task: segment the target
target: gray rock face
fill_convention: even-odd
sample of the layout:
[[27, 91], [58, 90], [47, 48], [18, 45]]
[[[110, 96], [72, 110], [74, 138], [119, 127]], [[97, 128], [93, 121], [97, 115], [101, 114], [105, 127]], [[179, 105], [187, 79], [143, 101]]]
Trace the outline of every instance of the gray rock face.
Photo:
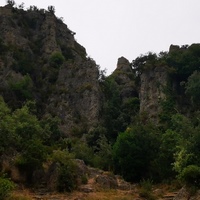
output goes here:
[[128, 60], [124, 57], [123, 56], [119, 58], [118, 59], [117, 66], [117, 70], [120, 70], [126, 72], [131, 72], [130, 64]]
[[118, 185], [117, 180], [115, 176], [110, 176], [102, 174], [103, 175], [98, 175], [96, 178], [96, 183], [97, 183], [102, 187], [100, 188], [109, 189], [117, 189], [118, 187]]
[[164, 88], [167, 84], [168, 77], [167, 76], [167, 71], [165, 67], [166, 66], [160, 66], [152, 69], [146, 70], [141, 74], [141, 78], [140, 97], [140, 113], [146, 113], [151, 120], [153, 121], [157, 121], [157, 119], [158, 115], [161, 110], [160, 102], [165, 99], [165, 95], [163, 91]]
[[192, 193], [185, 187], [183, 187], [178, 193], [174, 199], [172, 200], [199, 200], [200, 198], [200, 190], [196, 191], [194, 194], [190, 194]]
[[[91, 127], [97, 123], [99, 117], [100, 103], [100, 91], [98, 79], [99, 73], [96, 63], [91, 59], [87, 58], [85, 48], [76, 42], [73, 32], [59, 19], [53, 13], [42, 10], [32, 10], [26, 11], [13, 8], [9, 6], [0, 7], [0, 30], [1, 34], [0, 38], [2, 42], [14, 51], [6, 51], [4, 57], [0, 57], [0, 63], [1, 67], [0, 76], [2, 90], [0, 90], [0, 95], [6, 96], [2, 91], [9, 91], [9, 82], [11, 79], [14, 83], [20, 76], [22, 81], [26, 74], [30, 74], [32, 81], [32, 85], [35, 89], [31, 92], [36, 100], [42, 105], [44, 116], [49, 114], [59, 116], [62, 122], [61, 129], [65, 134], [73, 134], [75, 129], [81, 132], [88, 131]], [[65, 60], [59, 67], [52, 66], [51, 61], [51, 57], [56, 52], [63, 56]], [[7, 94], [8, 102], [11, 95]]]
[[134, 76], [134, 74], [131, 68], [130, 63], [126, 58], [122, 57], [120, 57], [119, 59], [118, 57], [117, 67], [115, 71], [114, 71], [112, 75], [115, 79], [115, 80], [120, 87], [120, 95], [124, 103], [124, 101], [128, 98], [137, 96], [137, 89], [135, 85]]

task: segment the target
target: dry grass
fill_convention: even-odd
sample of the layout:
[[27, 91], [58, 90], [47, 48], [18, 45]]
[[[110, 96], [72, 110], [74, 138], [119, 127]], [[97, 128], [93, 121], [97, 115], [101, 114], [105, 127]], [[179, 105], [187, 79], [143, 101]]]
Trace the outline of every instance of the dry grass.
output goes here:
[[[102, 190], [100, 191], [88, 193], [84, 193], [76, 191], [71, 193], [59, 194], [55, 194], [43, 196], [42, 199], [45, 200], [51, 199], [53, 198], [61, 200], [72, 200], [76, 199], [87, 200], [131, 200], [136, 199], [137, 195], [131, 193], [131, 192], [115, 190]], [[13, 195], [6, 200], [30, 200], [35, 199], [35, 194], [29, 192], [29, 191], [24, 190], [22, 191], [16, 191], [12, 194]]]
[[[72, 200], [76, 199], [83, 200], [128, 200], [143, 199], [140, 195], [141, 187], [138, 186], [133, 189], [128, 191], [118, 190], [108, 190], [97, 187], [96, 187], [94, 192], [86, 193], [78, 191], [75, 191], [71, 193], [62, 193], [48, 194], [44, 196], [40, 197], [44, 200], [54, 199], [61, 200]], [[24, 189], [17, 191], [13, 192], [12, 196], [6, 200], [32, 200], [39, 195], [30, 192], [29, 190]], [[154, 185], [152, 189], [153, 194], [155, 198], [153, 199], [158, 199], [162, 197], [165, 194], [170, 193], [171, 189], [168, 184], [164, 184], [160, 185]]]
[[137, 197], [133, 194], [127, 193], [129, 192], [115, 191], [106, 191], [102, 192], [99, 192], [91, 193], [88, 195], [87, 200], [132, 200], [136, 198]]
[[31, 196], [29, 191], [25, 190], [21, 190], [23, 191], [17, 191], [13, 192], [11, 196], [6, 199], [8, 200], [32, 200], [32, 196]]

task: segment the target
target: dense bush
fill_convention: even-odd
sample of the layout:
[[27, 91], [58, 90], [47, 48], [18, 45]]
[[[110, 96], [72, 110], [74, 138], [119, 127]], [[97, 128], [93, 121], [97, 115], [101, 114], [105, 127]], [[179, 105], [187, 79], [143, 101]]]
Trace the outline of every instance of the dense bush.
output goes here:
[[7, 198], [11, 193], [14, 189], [15, 188], [15, 184], [11, 181], [10, 180], [3, 177], [0, 177], [0, 199], [3, 200]]
[[53, 67], [58, 68], [62, 65], [65, 59], [63, 55], [61, 55], [63, 54], [59, 52], [56, 52], [52, 53], [52, 54], [50, 58], [50, 63]]
[[60, 164], [59, 171], [58, 183], [57, 188], [58, 186], [58, 191], [62, 192], [66, 191], [70, 192], [77, 188], [78, 183], [77, 180], [78, 179], [77, 175], [78, 169], [76, 164], [72, 158], [74, 158], [74, 155], [65, 150], [61, 151], [62, 150], [55, 150], [53, 153], [52, 157], [52, 161]]
[[59, 173], [58, 186], [58, 191], [63, 192], [68, 191], [66, 192], [71, 192], [76, 189], [78, 185], [77, 180], [77, 167], [75, 163], [71, 160], [67, 162], [69, 163], [61, 165]]
[[200, 188], [200, 167], [195, 165], [190, 165], [185, 168], [183, 170], [180, 175], [180, 178], [189, 186], [195, 186]]
[[134, 182], [139, 181], [144, 178], [149, 178], [152, 174], [151, 168], [152, 168], [151, 164], [157, 156], [158, 149], [159, 147], [158, 143], [158, 139], [155, 134], [155, 130], [147, 126], [135, 126], [128, 129], [124, 132], [119, 135], [116, 142], [113, 147], [114, 159], [114, 166], [116, 172], [121, 174], [126, 180]]
[[29, 75], [25, 75], [21, 80], [16, 81], [11, 79], [9, 82], [9, 86], [12, 92], [14, 92], [16, 96], [17, 96], [20, 101], [30, 100], [33, 99], [33, 82], [30, 76]]

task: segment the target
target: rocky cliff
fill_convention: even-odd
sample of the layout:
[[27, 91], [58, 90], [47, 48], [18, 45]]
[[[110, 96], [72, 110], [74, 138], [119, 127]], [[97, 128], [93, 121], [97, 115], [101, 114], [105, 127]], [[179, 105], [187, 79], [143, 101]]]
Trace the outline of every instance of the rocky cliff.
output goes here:
[[10, 4], [0, 8], [0, 41], [1, 45], [0, 68], [0, 78], [1, 82], [0, 89], [0, 93], [11, 106], [20, 106], [25, 99], [36, 100], [38, 106], [40, 115], [46, 115], [49, 113], [54, 116], [58, 116], [62, 121], [62, 129], [65, 134], [72, 134], [74, 127], [87, 130], [97, 122], [99, 117], [100, 103], [100, 92], [98, 80], [99, 72], [97, 65], [92, 59], [88, 58], [84, 47], [77, 43], [74, 37], [74, 33], [62, 22], [62, 20], [56, 17], [53, 12], [31, 7], [26, 11], [12, 7]]
[[[40, 117], [48, 115], [58, 116], [61, 120], [61, 130], [67, 135], [77, 133], [81, 135], [93, 129], [105, 116], [116, 118], [112, 123], [124, 123], [122, 130], [116, 130], [116, 132], [124, 130], [129, 124], [133, 115], [145, 113], [151, 121], [158, 122], [158, 117], [163, 108], [161, 104], [167, 100], [166, 88], [174, 93], [174, 105], [180, 105], [181, 101], [187, 103], [188, 99], [177, 97], [184, 93], [180, 83], [186, 81], [192, 71], [183, 76], [179, 69], [183, 64], [179, 62], [180, 56], [187, 57], [187, 50], [188, 46], [180, 47], [171, 45], [169, 53], [158, 56], [153, 54], [145, 55], [136, 59], [134, 63], [130, 63], [126, 58], [122, 57], [118, 59], [117, 67], [111, 76], [107, 77], [103, 80], [99, 81], [99, 70], [94, 60], [88, 57], [85, 48], [75, 41], [74, 34], [61, 20], [55, 16], [53, 10], [48, 11], [32, 6], [27, 11], [13, 7], [11, 4], [0, 8], [0, 47], [1, 51], [0, 60], [0, 93], [11, 107], [15, 108], [19, 107], [27, 100], [32, 100], [36, 101], [37, 107], [37, 112]], [[113, 102], [113, 108], [106, 108]], [[108, 79], [114, 79], [110, 82], [106, 83]], [[195, 50], [197, 45], [190, 48]], [[139, 113], [137, 108], [139, 101]], [[177, 106], [180, 110], [183, 106]], [[113, 113], [109, 116], [108, 112]], [[114, 109], [117, 110], [115, 114]]]
[[140, 86], [140, 92], [139, 90], [140, 96], [140, 113], [147, 113], [149, 118], [153, 121], [157, 121], [158, 115], [161, 111], [161, 104], [160, 106], [161, 101], [165, 100], [166, 98], [164, 91], [167, 85], [168, 80], [168, 76], [167, 69], [165, 66], [157, 66], [159, 67], [154, 67], [150, 69], [148, 69], [143, 72], [140, 77], [141, 81]]

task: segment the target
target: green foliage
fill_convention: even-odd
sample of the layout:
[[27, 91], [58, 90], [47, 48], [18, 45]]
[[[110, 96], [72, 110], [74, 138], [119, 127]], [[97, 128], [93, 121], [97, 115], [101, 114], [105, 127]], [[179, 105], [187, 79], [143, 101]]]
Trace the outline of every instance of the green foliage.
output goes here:
[[102, 89], [104, 93], [105, 97], [105, 102], [103, 106], [103, 115], [104, 123], [103, 125], [106, 129], [106, 133], [107, 131], [106, 137], [110, 140], [115, 140], [119, 132], [123, 132], [128, 124], [126, 123], [125, 122], [122, 111], [122, 101], [120, 97], [119, 88], [113, 77], [109, 77], [103, 82], [102, 83]]
[[166, 180], [175, 177], [176, 173], [174, 171], [171, 164], [175, 162], [174, 154], [176, 153], [177, 149], [177, 145], [179, 142], [181, 137], [177, 132], [170, 129], [169, 128], [166, 132], [162, 134], [161, 138], [161, 142], [159, 150], [159, 154], [155, 161], [154, 165], [156, 166], [157, 172], [157, 178], [161, 180]]
[[139, 98], [135, 97], [131, 97], [133, 98], [128, 98], [123, 104], [123, 112], [126, 113], [127, 116], [131, 117], [135, 115], [137, 115], [137, 114], [139, 110], [140, 103]]
[[140, 181], [140, 186], [144, 189], [148, 191], [151, 191], [152, 189], [153, 181], [149, 179], [146, 180], [144, 179]]
[[200, 167], [195, 165], [190, 165], [185, 168], [183, 170], [180, 175], [181, 180], [182, 180], [189, 186], [195, 186], [199, 188], [200, 188]]
[[158, 151], [159, 146], [158, 145], [158, 137], [156, 137], [155, 130], [150, 126], [142, 126], [138, 125], [131, 128], [129, 128], [123, 133], [119, 134], [119, 135], [115, 144], [114, 145], [113, 149], [114, 157], [114, 164], [115, 170], [116, 172], [121, 174], [126, 180], [131, 181], [138, 181], [142, 179], [143, 178], [149, 178], [151, 175], [152, 171], [150, 170], [152, 166], [151, 165], [152, 161], [156, 156], [157, 158], [156, 154]]
[[175, 69], [175, 73], [173, 75], [180, 81], [186, 81], [187, 79], [194, 71], [199, 69], [200, 61], [199, 54], [200, 56], [200, 45], [198, 44], [194, 44], [190, 46], [184, 46], [173, 51], [169, 52], [169, 54], [167, 58], [167, 64]]
[[53, 67], [58, 68], [62, 65], [65, 60], [65, 59], [61, 52], [56, 52], [52, 53], [52, 54], [50, 58], [50, 63]]
[[6, 178], [2, 177], [0, 177], [0, 199], [4, 200], [5, 199], [10, 196], [11, 192], [14, 190], [15, 186], [15, 184], [13, 182]]
[[[86, 51], [82, 46], [75, 42], [73, 50], [59, 41], [61, 52], [53, 52], [48, 60], [39, 59], [40, 50], [43, 44], [43, 36], [39, 36], [29, 43], [31, 51], [8, 45], [0, 39], [0, 50], [2, 57], [6, 57], [6, 53], [11, 49], [14, 61], [12, 67], [21, 76], [11, 77], [9, 84], [9, 91], [5, 91], [9, 105], [13, 104], [12, 108], [17, 108], [19, 104], [24, 106], [18, 109], [10, 109], [6, 103], [0, 97], [0, 156], [5, 154], [18, 155], [14, 163], [31, 179], [34, 170], [41, 169], [44, 162], [50, 157], [52, 162], [59, 162], [59, 191], [73, 191], [77, 186], [77, 167], [72, 158], [82, 159], [86, 164], [106, 170], [113, 170], [122, 175], [129, 181], [138, 181], [146, 179], [142, 185], [141, 197], [152, 199], [149, 180], [160, 181], [173, 178], [177, 175], [188, 184], [195, 184], [199, 181], [200, 151], [200, 115], [194, 116], [193, 110], [199, 111], [200, 83], [200, 75], [199, 71], [200, 61], [200, 45], [196, 44], [179, 48], [168, 53], [162, 52], [158, 55], [150, 52], [135, 59], [132, 63], [132, 71], [127, 76], [134, 82], [135, 94], [123, 99], [123, 86], [118, 75], [124, 75], [121, 70], [106, 78], [102, 70], [99, 75], [99, 82], [102, 94], [102, 109], [99, 113], [102, 117], [97, 126], [87, 134], [88, 127], [84, 126], [74, 128], [77, 138], [64, 138], [59, 128], [60, 120], [49, 116], [42, 118], [43, 112], [41, 108], [45, 103], [54, 87], [58, 77], [59, 69], [66, 60], [72, 64], [77, 52], [86, 62], [92, 61], [91, 57], [86, 59]], [[159, 116], [159, 124], [149, 125], [147, 115], [140, 113], [140, 119], [137, 121], [140, 105], [139, 92], [140, 75], [146, 70], [152, 70], [158, 67], [164, 67], [169, 76], [168, 85], [162, 89], [166, 97], [159, 100], [162, 111]], [[28, 39], [32, 38], [31, 32], [39, 28], [42, 19], [29, 17], [24, 20], [21, 15], [15, 23], [25, 30], [24, 34]], [[76, 92], [81, 93], [92, 90], [92, 84], [87, 83], [79, 87]], [[24, 103], [35, 98], [39, 99], [40, 104], [32, 102]], [[51, 5], [48, 9], [50, 13], [55, 13], [55, 8]], [[76, 123], [84, 119], [77, 113]], [[37, 7], [31, 7], [30, 11], [38, 11]], [[7, 1], [12, 7], [14, 1]], [[86, 183], [86, 177], [82, 179]], [[82, 137], [84, 132], [86, 136]]]
[[94, 166], [94, 150], [85, 142], [87, 141], [78, 141], [74, 144], [73, 144], [72, 148], [72, 152], [74, 153], [76, 158], [79, 159], [83, 160], [87, 165]]
[[14, 81], [11, 79], [9, 83], [9, 88], [10, 86], [11, 91], [13, 91], [18, 98], [19, 100], [23, 101], [33, 99], [33, 83], [31, 77], [29, 75], [25, 75], [22, 79], [18, 81]]
[[12, 117], [12, 115], [11, 111], [8, 107], [6, 103], [4, 101], [2, 97], [0, 95], [0, 116], [1, 120], [0, 127], [0, 155], [2, 155], [4, 153], [8, 153], [10, 152], [12, 148], [16, 147], [20, 139], [16, 133], [15, 130], [15, 121]]
[[61, 138], [62, 134], [59, 128], [59, 127], [61, 120], [57, 117], [53, 117], [50, 115], [45, 117], [47, 118], [43, 118], [45, 119], [40, 120], [41, 127], [43, 128], [43, 134], [42, 138], [45, 145], [50, 146], [52, 146], [58, 143]]
[[62, 164], [63, 165], [67, 165], [69, 161], [73, 159], [74, 157], [74, 155], [70, 153], [66, 150], [54, 150], [51, 156], [51, 160], [54, 162], [57, 162]]
[[88, 179], [87, 175], [83, 175], [81, 178], [81, 183], [83, 184], [87, 184], [88, 183]]
[[146, 180], [142, 179], [144, 180], [140, 181], [140, 185], [141, 187], [139, 193], [140, 197], [144, 198], [148, 200], [154, 200], [156, 199], [152, 193], [152, 186], [153, 182], [149, 179]]
[[198, 106], [199, 105], [200, 91], [200, 72], [196, 71], [194, 71], [192, 75], [188, 78], [188, 83], [187, 81], [185, 88], [186, 86], [186, 92], [185, 90], [186, 94], [187, 94], [191, 97], [191, 101], [192, 100], [194, 104]]
[[70, 163], [69, 161], [67, 165], [62, 165], [60, 169], [59, 176], [58, 190], [61, 192], [66, 192], [64, 191], [71, 192], [77, 188], [77, 169], [76, 164], [71, 161]]
[[61, 47], [62, 53], [65, 59], [67, 60], [72, 59], [73, 61], [74, 57], [72, 49], [66, 46], [61, 45]]
[[24, 75], [28, 74], [32, 74], [34, 67], [34, 62], [35, 64], [34, 58], [31, 52], [23, 50], [24, 49], [19, 49], [15, 47], [13, 47], [13, 56], [15, 60], [15, 61], [12, 66], [13, 69], [17, 72], [19, 72], [23, 74]]
[[21, 108], [22, 109], [17, 109], [13, 112], [12, 116], [15, 121], [15, 132], [25, 141], [21, 144], [26, 144], [27, 141], [36, 138], [42, 138], [43, 136], [43, 129], [41, 126], [40, 122], [36, 116], [30, 113], [29, 109], [26, 105]]
[[58, 120], [49, 116], [46, 120], [40, 120], [31, 112], [35, 112], [34, 103], [28, 102], [22, 108], [11, 111], [5, 103], [1, 97], [0, 99], [0, 115], [1, 119], [0, 128], [0, 155], [6, 154], [11, 156], [14, 153], [18, 155], [15, 159], [15, 163], [23, 173], [27, 174], [27, 181], [31, 183], [34, 170], [42, 168], [43, 162], [45, 162], [47, 158], [48, 154], [50, 154], [52, 148], [46, 146], [52, 144], [55, 138], [54, 144], [59, 140], [60, 134], [57, 137], [58, 131]]
[[156, 61], [157, 55], [154, 53], [150, 52], [145, 55], [141, 55], [141, 56], [136, 58], [136, 59], [132, 61], [131, 65], [137, 76], [141, 74], [145, 67], [145, 66], [147, 63], [148, 61], [148, 64], [152, 64]]
[[173, 168], [178, 175], [178, 177], [182, 177], [187, 183], [187, 175], [189, 180], [190, 173], [193, 174], [193, 170], [196, 170], [196, 168], [187, 166], [198, 166], [200, 165], [199, 152], [200, 137], [199, 130], [200, 128], [198, 123], [193, 124], [191, 120], [183, 115], [177, 114], [172, 117], [172, 127], [176, 133], [176, 142], [174, 144], [174, 157]]
[[95, 156], [96, 161], [95, 166], [101, 169], [106, 170], [111, 170], [113, 164], [112, 147], [108, 140], [107, 139], [104, 135], [101, 135], [99, 139], [97, 140], [96, 157]]
[[34, 170], [39, 169], [42, 167], [42, 163], [46, 160], [47, 156], [47, 150], [40, 140], [36, 139], [31, 139], [33, 140], [29, 140], [25, 145], [23, 153], [22, 152], [20, 159], [19, 157], [16, 163], [22, 171], [29, 171], [31, 174]]
[[77, 188], [77, 167], [76, 163], [72, 159], [74, 156], [67, 151], [56, 150], [55, 152], [54, 150], [52, 157], [52, 161], [60, 163], [59, 173], [58, 184], [58, 190], [61, 192], [66, 192], [64, 191], [70, 192]]

